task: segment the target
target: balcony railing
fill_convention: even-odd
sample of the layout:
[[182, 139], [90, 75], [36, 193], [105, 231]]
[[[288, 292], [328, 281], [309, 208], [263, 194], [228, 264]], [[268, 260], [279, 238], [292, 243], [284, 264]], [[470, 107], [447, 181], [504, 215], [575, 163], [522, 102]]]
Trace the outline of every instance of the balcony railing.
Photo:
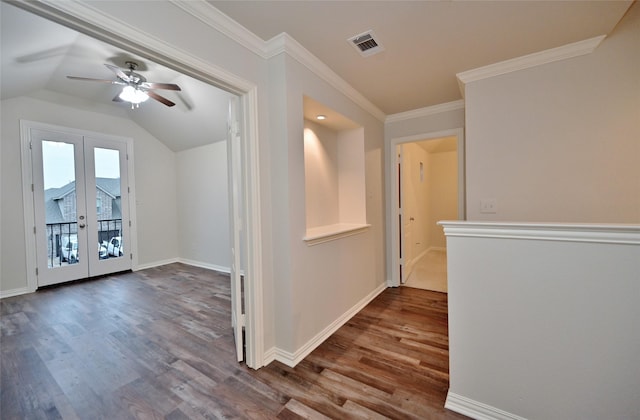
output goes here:
[[[61, 223], [56, 223], [46, 224], [47, 252], [49, 268], [62, 266], [77, 263], [83, 250], [79, 250], [77, 243], [78, 226], [77, 222], [65, 222]], [[122, 237], [122, 219], [107, 219], [98, 221], [98, 244], [97, 251], [100, 259], [112, 257], [107, 253], [108, 243], [113, 237]]]

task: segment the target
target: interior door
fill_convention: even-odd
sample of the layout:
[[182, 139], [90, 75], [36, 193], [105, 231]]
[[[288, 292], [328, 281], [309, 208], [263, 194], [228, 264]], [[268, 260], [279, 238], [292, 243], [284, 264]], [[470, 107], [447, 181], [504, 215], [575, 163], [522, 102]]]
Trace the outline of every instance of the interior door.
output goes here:
[[396, 146], [396, 153], [397, 156], [396, 160], [397, 180], [397, 189], [398, 195], [397, 199], [398, 213], [398, 253], [399, 275], [399, 279], [400, 283], [404, 283], [406, 279], [404, 275], [405, 270], [404, 263], [404, 247], [403, 224], [403, 220], [404, 218], [402, 200], [403, 196], [402, 187], [402, 151], [401, 146]]
[[234, 334], [237, 357], [238, 362], [244, 360], [244, 339], [243, 330], [245, 323], [243, 308], [243, 297], [242, 282], [243, 278], [241, 274], [242, 248], [241, 238], [242, 222], [241, 214], [242, 210], [242, 193], [241, 148], [238, 112], [238, 98], [232, 98], [229, 103], [228, 130], [228, 143], [227, 147], [228, 158], [229, 199], [231, 262], [230, 272], [231, 290], [232, 324]]
[[129, 206], [127, 180], [126, 143], [110, 139], [99, 139], [61, 131], [36, 129], [30, 129], [30, 140], [33, 181], [34, 216], [36, 243], [37, 282], [38, 287], [130, 269], [131, 265], [130, 253], [126, 252], [129, 241]]

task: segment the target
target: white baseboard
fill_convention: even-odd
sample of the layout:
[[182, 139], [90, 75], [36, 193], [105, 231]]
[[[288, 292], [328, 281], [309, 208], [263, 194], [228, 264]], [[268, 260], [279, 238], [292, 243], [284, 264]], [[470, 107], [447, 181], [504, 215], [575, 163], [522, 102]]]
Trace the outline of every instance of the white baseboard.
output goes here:
[[179, 258], [174, 258], [170, 259], [157, 261], [150, 263], [137, 265], [137, 266], [132, 268], [132, 271], [137, 271], [161, 266], [174, 263], [179, 262]]
[[32, 292], [26, 287], [22, 287], [24, 288], [20, 288], [12, 289], [4, 291], [0, 291], [0, 299], [27, 294]]
[[477, 420], [526, 420], [525, 418], [485, 404], [456, 394], [449, 391], [447, 397], [445, 404], [445, 408], [470, 417]]
[[193, 266], [212, 270], [228, 274], [230, 274], [230, 268], [208, 263], [187, 259], [182, 258], [178, 258], [176, 261], [184, 264]]
[[[196, 267], [208, 269], [216, 271], [227, 274], [231, 273], [230, 272], [230, 268], [213, 264], [182, 258], [171, 258], [173, 259], [162, 260], [137, 266], [131, 270], [133, 271], [137, 271], [161, 266], [176, 263], [180, 263]], [[239, 274], [244, 275], [243, 270]]]
[[[265, 353], [265, 366], [267, 360], [271, 361], [277, 360], [290, 367], [294, 367], [316, 348], [349, 320], [383, 291], [387, 288], [387, 284], [383, 283], [371, 292], [355, 305], [297, 350], [293, 353], [277, 348], [270, 349]], [[266, 356], [273, 357], [269, 360]]]
[[277, 351], [276, 347], [272, 347], [269, 349], [265, 350], [264, 354], [263, 355], [263, 366], [267, 366], [267, 365], [276, 360], [276, 355]]

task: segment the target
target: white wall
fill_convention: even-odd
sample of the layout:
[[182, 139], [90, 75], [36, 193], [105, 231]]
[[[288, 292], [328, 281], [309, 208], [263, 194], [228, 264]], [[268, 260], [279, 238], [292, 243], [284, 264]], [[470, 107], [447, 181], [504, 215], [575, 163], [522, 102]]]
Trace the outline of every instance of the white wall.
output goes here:
[[[346, 321], [345, 315], [363, 300], [384, 287], [384, 239], [382, 158], [383, 154], [383, 125], [295, 60], [283, 55], [270, 60], [275, 83], [283, 70], [287, 76], [285, 90], [274, 93], [274, 104], [284, 108], [279, 116], [285, 120], [276, 122], [271, 132], [274, 142], [273, 157], [282, 161], [274, 164], [273, 195], [280, 200], [273, 212], [274, 227], [287, 227], [273, 244], [275, 261], [288, 261], [288, 267], [278, 267], [277, 282], [274, 292], [278, 305], [276, 318], [278, 335], [278, 353], [285, 362], [292, 363], [319, 343], [317, 339], [335, 323]], [[372, 226], [363, 233], [309, 247], [302, 239], [306, 232], [305, 198], [303, 94], [308, 96], [335, 110], [364, 128], [365, 141], [366, 210], [367, 220]]]
[[24, 218], [20, 156], [21, 149], [19, 120], [22, 119], [132, 138], [134, 139], [135, 179], [138, 245], [138, 263], [142, 265], [174, 258], [178, 255], [176, 221], [176, 174], [174, 153], [147, 132], [128, 119], [102, 113], [100, 109], [92, 109], [90, 104], [82, 103], [82, 109], [75, 108], [28, 97], [22, 97], [2, 101], [2, 127], [0, 143], [2, 150], [2, 190], [1, 237], [3, 253], [0, 257], [1, 261], [0, 291], [4, 292], [27, 287], [26, 269]]
[[339, 183], [340, 179], [339, 172], [338, 135], [335, 131], [305, 119], [304, 140], [304, 151], [306, 224], [308, 228], [335, 224], [340, 221]]
[[[427, 247], [442, 248], [446, 248], [446, 240], [442, 228], [436, 224], [442, 220], [454, 220], [458, 219], [458, 157], [456, 151], [430, 153], [426, 170], [426, 178], [429, 185], [428, 200], [429, 209], [428, 212], [428, 219], [426, 224], [427, 232]], [[456, 138], [450, 141], [456, 141]]]
[[[640, 104], [640, 7], [636, 3], [609, 37], [591, 54], [469, 83], [466, 87], [466, 107], [467, 215], [470, 220], [506, 220], [638, 223], [640, 219]], [[497, 199], [497, 214], [480, 214], [479, 201], [486, 198]]]
[[176, 155], [177, 167], [177, 216], [179, 255], [182, 260], [197, 265], [228, 272], [230, 268], [229, 214], [227, 161], [227, 141], [220, 141], [214, 143], [180, 152]]
[[[446, 406], [475, 417], [513, 418], [509, 414], [534, 419], [598, 418], [640, 418], [640, 366], [636, 358], [640, 351], [640, 336], [637, 329], [640, 262], [640, 104], [640, 7], [635, 3], [610, 36], [591, 54], [469, 83], [466, 87], [467, 214], [469, 219], [636, 223], [632, 226], [555, 226], [514, 233], [518, 228], [462, 225], [458, 236], [447, 235], [449, 292], [450, 388]], [[485, 198], [497, 199], [498, 212], [494, 215], [479, 213], [479, 200]], [[627, 245], [616, 242], [629, 239]]]
[[640, 330], [637, 323], [640, 318], [640, 226], [596, 226], [528, 225], [456, 222], [445, 225], [448, 246], [450, 373], [450, 386], [446, 407], [475, 418], [580, 419], [640, 419], [640, 362]]

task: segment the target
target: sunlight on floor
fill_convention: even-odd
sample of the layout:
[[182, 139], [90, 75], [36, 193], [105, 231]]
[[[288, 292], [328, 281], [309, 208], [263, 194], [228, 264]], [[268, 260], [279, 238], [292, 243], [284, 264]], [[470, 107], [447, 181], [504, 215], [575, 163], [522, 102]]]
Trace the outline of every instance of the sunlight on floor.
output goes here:
[[430, 250], [416, 262], [404, 286], [447, 293], [447, 275], [446, 250]]

